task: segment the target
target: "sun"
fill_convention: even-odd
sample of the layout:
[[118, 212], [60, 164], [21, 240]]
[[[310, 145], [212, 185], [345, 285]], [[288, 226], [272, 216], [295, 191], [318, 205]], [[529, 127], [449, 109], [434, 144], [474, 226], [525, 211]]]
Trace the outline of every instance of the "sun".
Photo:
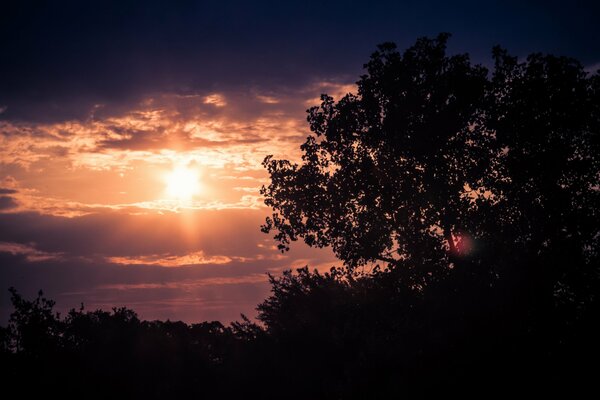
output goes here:
[[200, 185], [198, 173], [194, 170], [187, 167], [177, 167], [167, 175], [166, 178], [167, 187], [166, 185], [166, 192], [169, 197], [179, 200], [190, 200], [200, 192]]

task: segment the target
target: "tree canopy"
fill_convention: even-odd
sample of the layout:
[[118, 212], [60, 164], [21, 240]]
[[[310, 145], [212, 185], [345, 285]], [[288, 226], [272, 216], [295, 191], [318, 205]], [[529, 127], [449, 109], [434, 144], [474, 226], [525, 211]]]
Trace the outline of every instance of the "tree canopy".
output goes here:
[[[510, 55], [506, 49], [494, 47], [492, 71], [470, 62], [468, 55], [448, 55], [445, 48], [450, 35], [442, 34], [434, 39], [422, 38], [402, 53], [391, 43], [381, 45], [371, 57], [357, 83], [357, 94], [349, 93], [337, 101], [324, 94], [320, 105], [307, 110], [311, 133], [301, 147], [303, 159], [298, 163], [268, 157], [263, 161], [272, 181], [261, 190], [273, 212], [263, 227], [264, 233], [274, 232], [280, 250], [287, 251], [292, 242], [301, 239], [310, 246], [330, 246], [351, 273], [360, 266], [376, 264], [378, 293], [387, 293], [388, 305], [383, 300], [378, 306], [413, 320], [395, 331], [398, 322], [390, 322], [391, 337], [403, 337], [415, 328], [421, 336], [408, 340], [429, 355], [440, 341], [446, 344], [439, 350], [455, 357], [447, 362], [456, 366], [456, 356], [490, 368], [516, 368], [505, 356], [538, 366], [541, 375], [566, 377], [562, 363], [578, 363], [586, 354], [598, 354], [598, 344], [592, 339], [600, 285], [600, 77], [572, 58], [535, 53], [522, 60]], [[268, 301], [261, 306], [267, 321], [284, 319], [289, 303]], [[480, 359], [490, 346], [497, 348], [488, 355], [497, 361], [493, 367]], [[302, 298], [297, 292], [276, 290], [272, 296]], [[368, 309], [382, 321], [387, 320], [377, 307]], [[398, 349], [400, 355], [417, 360], [421, 357]], [[429, 329], [443, 333], [444, 339], [430, 337]], [[463, 338], [472, 343], [460, 349]], [[280, 283], [295, 287], [284, 278]]]
[[280, 250], [288, 250], [291, 242], [301, 238], [308, 246], [329, 247], [350, 268], [374, 262], [405, 271], [406, 278], [422, 283], [444, 275], [461, 264], [475, 251], [493, 253], [521, 250], [533, 255], [542, 252], [576, 257], [583, 266], [598, 254], [599, 125], [598, 76], [588, 74], [580, 63], [570, 58], [534, 54], [521, 62], [501, 48], [494, 48], [494, 70], [471, 64], [468, 55], [446, 55], [447, 33], [434, 39], [422, 38], [401, 54], [391, 42], [381, 45], [365, 66], [366, 72], [357, 83], [357, 94], [349, 93], [338, 101], [324, 94], [321, 105], [307, 110], [311, 133], [302, 146], [302, 162], [298, 164], [268, 156], [264, 161], [272, 182], [262, 189], [266, 204], [275, 210], [262, 229], [266, 232], [275, 231]]

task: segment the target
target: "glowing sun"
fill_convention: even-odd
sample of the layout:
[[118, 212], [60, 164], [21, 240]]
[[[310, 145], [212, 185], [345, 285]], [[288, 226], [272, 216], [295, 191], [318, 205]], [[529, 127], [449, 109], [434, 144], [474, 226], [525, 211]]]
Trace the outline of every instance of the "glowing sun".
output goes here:
[[198, 172], [186, 167], [177, 167], [166, 176], [166, 184], [167, 182], [166, 193], [171, 197], [180, 200], [189, 200], [200, 192], [200, 186]]

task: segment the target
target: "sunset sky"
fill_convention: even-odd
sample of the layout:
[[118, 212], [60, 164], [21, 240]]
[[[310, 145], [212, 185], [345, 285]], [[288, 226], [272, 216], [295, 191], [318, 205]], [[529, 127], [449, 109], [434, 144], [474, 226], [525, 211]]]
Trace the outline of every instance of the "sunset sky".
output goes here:
[[260, 226], [268, 212], [258, 191], [268, 180], [260, 162], [271, 153], [277, 158], [298, 159], [300, 145], [308, 134], [305, 109], [317, 104], [321, 92], [338, 98], [352, 91], [366, 61], [379, 42], [395, 41], [402, 50], [421, 36], [451, 31], [450, 52], [469, 52], [475, 62], [490, 65], [492, 45], [500, 44], [519, 57], [537, 51], [576, 57], [590, 70], [600, 69], [600, 26], [595, 2], [569, 2], [568, 10], [555, 1], [441, 2], [250, 2], [153, 2], [105, 1], [55, 2], [3, 1], [0, 14], [0, 320], [5, 321], [10, 310], [7, 287], [13, 286], [28, 297], [43, 289], [62, 312], [83, 302], [88, 309], [128, 306], [145, 318], [196, 321], [217, 319], [226, 322], [236, 319], [242, 312], [253, 318], [254, 308], [269, 292], [266, 273], [279, 274], [282, 270], [306, 266], [323, 270], [338, 264], [328, 249], [316, 250], [296, 242], [288, 254], [279, 253], [271, 236], [260, 233]]

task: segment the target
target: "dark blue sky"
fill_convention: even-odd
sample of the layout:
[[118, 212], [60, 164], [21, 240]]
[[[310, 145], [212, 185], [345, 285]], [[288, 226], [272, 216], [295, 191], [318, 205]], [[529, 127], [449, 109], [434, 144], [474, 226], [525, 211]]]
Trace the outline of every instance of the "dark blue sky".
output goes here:
[[138, 1], [50, 1], [46, 2], [12, 1], [3, 3], [0, 15], [1, 64], [0, 70], [0, 109], [5, 109], [0, 118], [24, 120], [56, 120], [78, 118], [87, 113], [93, 104], [126, 104], [147, 95], [164, 92], [181, 93], [250, 86], [272, 91], [282, 87], [297, 87], [317, 79], [357, 80], [363, 64], [379, 42], [395, 41], [401, 49], [412, 44], [417, 37], [447, 31], [453, 34], [450, 51], [469, 52], [476, 62], [488, 63], [492, 45], [500, 44], [519, 57], [535, 51], [572, 56], [589, 66], [600, 63], [600, 7], [598, 2], [572, 1], [399, 1], [395, 2], [283, 1], [264, 2], [254, 1]]

